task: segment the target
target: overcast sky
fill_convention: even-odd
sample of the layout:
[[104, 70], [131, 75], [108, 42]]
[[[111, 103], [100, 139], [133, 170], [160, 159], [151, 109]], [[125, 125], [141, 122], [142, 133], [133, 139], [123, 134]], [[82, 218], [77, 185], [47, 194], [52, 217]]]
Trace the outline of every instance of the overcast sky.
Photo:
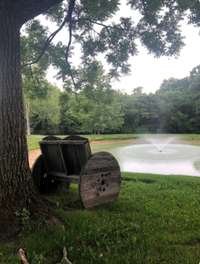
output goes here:
[[171, 57], [167, 57], [155, 58], [150, 54], [148, 52], [145, 48], [141, 47], [140, 50], [139, 55], [131, 58], [130, 61], [132, 70], [130, 75], [125, 77], [121, 78], [119, 82], [114, 82], [113, 86], [114, 88], [123, 90], [125, 92], [130, 93], [133, 88], [139, 86], [143, 86], [146, 93], [154, 92], [158, 89], [163, 80], [171, 77], [180, 78], [186, 77], [194, 67], [200, 64], [200, 40], [199, 29], [195, 28], [190, 25], [182, 25], [183, 34], [185, 35], [185, 47], [182, 49], [178, 58]]
[[[182, 78], [188, 75], [192, 69], [196, 66], [200, 64], [200, 40], [199, 29], [192, 26], [193, 25], [182, 24], [182, 31], [185, 37], [184, 41], [186, 45], [182, 49], [178, 58], [168, 57], [154, 58], [154, 56], [148, 53], [148, 52], [144, 47], [140, 47], [138, 55], [133, 57], [129, 61], [131, 65], [131, 75], [122, 77], [119, 81], [113, 81], [113, 88], [122, 90], [122, 91], [130, 94], [134, 87], [140, 86], [144, 87], [144, 92], [148, 93], [156, 91], [159, 87], [163, 80], [171, 77], [178, 78]], [[130, 10], [125, 4], [125, 1], [120, 1], [123, 3], [117, 16], [115, 17], [123, 16], [127, 16], [131, 15]], [[48, 74], [48, 79], [54, 83], [59, 84], [54, 77], [54, 71], [51, 69]], [[62, 31], [57, 38], [57, 40], [62, 39], [66, 39], [66, 32]], [[134, 16], [135, 19], [135, 13]]]

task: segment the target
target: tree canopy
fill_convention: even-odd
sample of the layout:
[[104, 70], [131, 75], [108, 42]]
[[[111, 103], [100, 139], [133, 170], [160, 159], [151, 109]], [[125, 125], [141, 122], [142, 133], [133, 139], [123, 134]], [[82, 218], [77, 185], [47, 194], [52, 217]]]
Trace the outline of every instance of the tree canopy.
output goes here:
[[[125, 16], [116, 18], [115, 16], [120, 8], [120, 0], [102, 1], [104, 0], [89, 1], [86, 0], [80, 1], [70, 1], [62, 1], [45, 13], [46, 18], [50, 19], [51, 23], [56, 23], [59, 27], [47, 37], [46, 29], [39, 20], [34, 20], [27, 25], [27, 32], [31, 38], [26, 48], [35, 50], [26, 60], [26, 64], [38, 61], [44, 56], [40, 63], [52, 64], [59, 69], [58, 77], [62, 77], [65, 80], [71, 79], [75, 87], [80, 87], [80, 78], [78, 69], [73, 63], [73, 57], [76, 53], [77, 46], [76, 43], [79, 43], [81, 54], [81, 64], [86, 64], [90, 63], [95, 59], [104, 58], [107, 62], [109, 66], [109, 73], [111, 77], [118, 77], [122, 74], [128, 73], [130, 69], [128, 61], [129, 57], [138, 53], [138, 39], [152, 53], [156, 56], [166, 55], [169, 56], [178, 54], [181, 48], [184, 44], [184, 39], [181, 33], [180, 22], [187, 18], [188, 23], [199, 24], [199, 1], [165, 1], [161, 0], [155, 1], [151, 0], [145, 1], [128, 0], [127, 4], [134, 14], [129, 17]], [[66, 43], [58, 42], [56, 46], [51, 44], [57, 33], [65, 27]]]

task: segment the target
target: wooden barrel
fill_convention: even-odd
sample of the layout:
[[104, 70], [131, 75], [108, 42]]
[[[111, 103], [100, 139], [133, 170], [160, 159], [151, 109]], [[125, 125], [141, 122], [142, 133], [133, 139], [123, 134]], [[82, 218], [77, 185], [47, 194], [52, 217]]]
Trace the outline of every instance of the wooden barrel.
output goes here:
[[82, 169], [85, 165], [88, 160], [91, 156], [91, 150], [88, 138], [86, 138], [75, 135], [69, 136], [63, 139], [53, 136], [49, 136], [44, 138], [40, 143], [41, 150], [44, 156], [45, 161], [47, 169], [48, 169], [48, 173], [56, 172], [57, 173], [64, 173], [67, 175], [79, 175]]
[[91, 150], [89, 142], [90, 141], [86, 138], [81, 137], [77, 136], [69, 136], [60, 142], [60, 144], [62, 151], [68, 174], [69, 175], [79, 175], [83, 167], [84, 167], [88, 160], [91, 156]]

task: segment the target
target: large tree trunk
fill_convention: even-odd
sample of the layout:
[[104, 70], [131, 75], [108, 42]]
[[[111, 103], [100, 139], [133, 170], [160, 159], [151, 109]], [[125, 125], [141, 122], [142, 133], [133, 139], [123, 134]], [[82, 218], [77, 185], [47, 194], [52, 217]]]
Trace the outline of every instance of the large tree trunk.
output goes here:
[[13, 229], [13, 223], [16, 219], [16, 213], [25, 208], [29, 210], [36, 208], [30, 207], [35, 199], [33, 188], [28, 161], [28, 153], [26, 135], [26, 124], [22, 90], [20, 58], [20, 28], [24, 23], [47, 10], [52, 6], [63, 0], [22, 0], [18, 1], [8, 0], [0, 0], [0, 240], [2, 236], [2, 231], [10, 233], [10, 230]]
[[0, 226], [5, 219], [7, 218], [11, 220], [15, 215], [16, 211], [28, 207], [32, 191], [31, 184], [30, 170], [28, 163], [28, 156], [26, 136], [26, 126], [22, 89], [20, 66], [20, 28], [11, 14], [1, 13], [0, 16]]

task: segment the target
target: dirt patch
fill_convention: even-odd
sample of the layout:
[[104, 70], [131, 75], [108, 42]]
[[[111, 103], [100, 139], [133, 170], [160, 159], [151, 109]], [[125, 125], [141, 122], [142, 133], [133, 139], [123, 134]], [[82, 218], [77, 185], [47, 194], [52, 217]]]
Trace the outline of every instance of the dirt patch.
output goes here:
[[130, 143], [134, 144], [132, 143], [139, 144], [143, 144], [147, 142], [145, 140], [141, 138], [136, 138], [138, 139], [123, 139], [107, 140], [93, 140], [89, 142], [93, 145], [109, 144], [107, 145], [112, 144], [124, 144], [122, 143], [126, 144]]
[[35, 161], [41, 153], [40, 149], [35, 149], [37, 150], [33, 150], [29, 152], [29, 165], [31, 169]]

